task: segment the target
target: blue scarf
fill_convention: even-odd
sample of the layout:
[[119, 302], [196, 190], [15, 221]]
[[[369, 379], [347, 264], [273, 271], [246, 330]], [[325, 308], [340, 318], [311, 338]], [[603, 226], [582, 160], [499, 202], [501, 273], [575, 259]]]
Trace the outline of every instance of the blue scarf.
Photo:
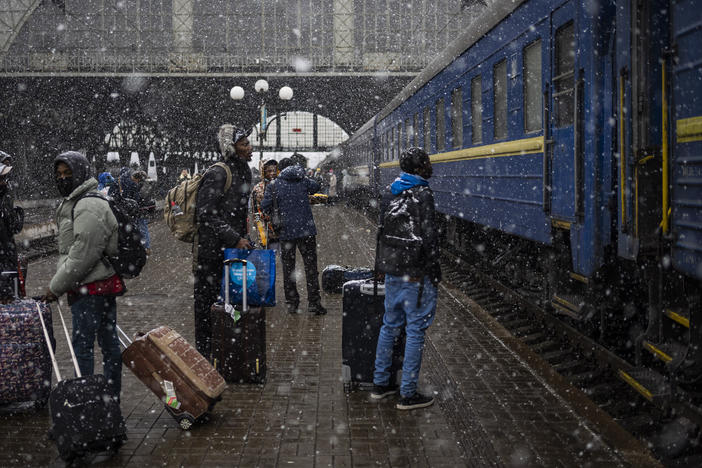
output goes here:
[[398, 195], [402, 192], [413, 187], [418, 186], [428, 186], [429, 184], [427, 180], [418, 175], [401, 172], [400, 176], [391, 184], [391, 191], [394, 195]]

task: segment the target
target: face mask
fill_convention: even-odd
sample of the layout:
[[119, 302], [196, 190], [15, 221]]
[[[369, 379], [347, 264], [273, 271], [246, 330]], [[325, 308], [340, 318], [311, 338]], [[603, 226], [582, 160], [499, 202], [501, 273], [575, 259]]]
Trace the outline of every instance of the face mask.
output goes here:
[[64, 197], [68, 196], [73, 190], [73, 180], [72, 176], [67, 178], [60, 178], [56, 181], [59, 194]]

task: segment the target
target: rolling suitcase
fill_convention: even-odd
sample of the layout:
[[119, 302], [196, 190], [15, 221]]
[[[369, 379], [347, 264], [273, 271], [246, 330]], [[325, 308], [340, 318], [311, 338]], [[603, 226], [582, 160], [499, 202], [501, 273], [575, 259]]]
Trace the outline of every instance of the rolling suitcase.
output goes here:
[[[217, 303], [212, 306], [211, 312], [213, 333], [212, 338], [212, 362], [227, 382], [238, 383], [264, 383], [266, 376], [266, 326], [265, 309], [261, 307], [252, 308], [248, 306], [246, 293], [247, 261], [240, 259], [228, 259], [224, 261], [225, 266], [224, 279], [224, 303]], [[243, 264], [243, 298], [241, 310], [230, 304], [229, 292], [230, 272], [229, 264], [238, 263]]]
[[124, 364], [158, 397], [164, 402], [166, 408], [183, 430], [188, 430], [198, 420], [213, 409], [214, 405], [220, 400], [226, 384], [222, 377], [199, 352], [184, 339], [180, 334], [166, 326], [161, 326], [145, 334], [141, 333], [132, 341], [118, 326], [118, 330], [127, 341], [122, 357]]
[[[106, 451], [115, 452], [127, 440], [126, 429], [118, 400], [112, 396], [112, 391], [103, 375], [82, 376], [78, 365], [60, 307], [58, 305], [58, 310], [66, 337], [77, 378], [62, 380], [52, 348], [48, 348], [58, 381], [56, 388], [52, 390], [49, 399], [52, 420], [50, 436], [56, 442], [60, 457], [68, 463], [93, 453]], [[47, 343], [51, 342], [40, 306], [36, 303], [36, 308]]]
[[325, 291], [335, 293], [342, 293], [342, 288], [344, 283], [349, 281], [372, 278], [374, 273], [372, 269], [368, 268], [358, 268], [336, 265], [329, 265], [322, 271], [322, 289]]
[[[371, 279], [346, 282], [343, 286], [342, 348], [342, 378], [346, 391], [354, 387], [371, 388], [373, 384], [373, 377], [376, 349], [379, 332], [383, 322], [385, 290], [383, 283], [376, 283]], [[404, 327], [401, 334], [395, 341], [393, 351], [393, 361], [390, 381], [399, 383], [405, 342], [405, 333]]]
[[38, 307], [44, 320], [47, 324], [49, 341], [53, 343], [53, 334], [51, 313], [47, 305], [31, 299], [20, 299], [8, 304], [0, 304], [0, 404], [32, 402], [38, 407], [44, 406], [48, 401], [51, 390], [51, 359], [37, 311]]
[[14, 281], [14, 293], [16, 300], [8, 304], [0, 304], [0, 404], [6, 404], [30, 402], [39, 409], [47, 403], [51, 389], [51, 360], [43, 333], [36, 307], [39, 306], [43, 318], [48, 324], [48, 331], [52, 347], [55, 348], [50, 310], [46, 304], [30, 299], [21, 299], [23, 283], [23, 275], [18, 267], [18, 271], [5, 271], [0, 274], [3, 278]]

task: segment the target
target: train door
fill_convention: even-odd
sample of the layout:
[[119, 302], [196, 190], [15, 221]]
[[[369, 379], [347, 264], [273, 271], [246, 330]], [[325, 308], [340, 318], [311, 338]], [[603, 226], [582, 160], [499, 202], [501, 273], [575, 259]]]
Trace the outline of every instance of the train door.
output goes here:
[[553, 12], [551, 19], [551, 64], [550, 107], [552, 111], [548, 124], [551, 138], [551, 194], [550, 201], [552, 219], [575, 222], [576, 208], [576, 185], [575, 178], [576, 174], [575, 147], [576, 138], [575, 131], [575, 74], [577, 31], [575, 24], [575, 12], [578, 6], [571, 0]]
[[670, 187], [671, 191], [663, 195], [663, 213], [671, 213], [663, 218], [662, 227], [665, 234], [671, 233], [674, 239], [672, 259], [676, 268], [693, 278], [702, 279], [702, 80], [702, 53], [699, 48], [702, 43], [702, 16], [699, 3], [694, 0], [672, 1], [674, 54], [666, 59], [666, 67], [671, 84], [664, 84], [672, 93], [671, 124], [663, 138], [668, 138], [667, 132], [672, 135], [672, 154], [664, 147], [663, 162], [664, 166], [663, 189]]

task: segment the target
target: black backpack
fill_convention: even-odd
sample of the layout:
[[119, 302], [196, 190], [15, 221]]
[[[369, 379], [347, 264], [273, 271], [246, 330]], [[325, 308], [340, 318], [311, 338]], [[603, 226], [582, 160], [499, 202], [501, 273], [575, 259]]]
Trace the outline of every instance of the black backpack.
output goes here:
[[133, 278], [139, 275], [147, 260], [146, 252], [138, 226], [136, 216], [139, 211], [136, 201], [124, 197], [112, 198], [97, 192], [89, 192], [77, 200], [73, 207], [72, 220], [76, 204], [82, 199], [87, 197], [100, 198], [107, 201], [118, 223], [118, 252], [114, 255], [106, 255], [105, 257], [119, 276], [123, 278]]
[[419, 222], [419, 201], [415, 196], [425, 188], [420, 186], [403, 191], [391, 200], [384, 214], [379, 241], [386, 254], [394, 258], [394, 262], [400, 269], [411, 268], [421, 264], [423, 239]]

